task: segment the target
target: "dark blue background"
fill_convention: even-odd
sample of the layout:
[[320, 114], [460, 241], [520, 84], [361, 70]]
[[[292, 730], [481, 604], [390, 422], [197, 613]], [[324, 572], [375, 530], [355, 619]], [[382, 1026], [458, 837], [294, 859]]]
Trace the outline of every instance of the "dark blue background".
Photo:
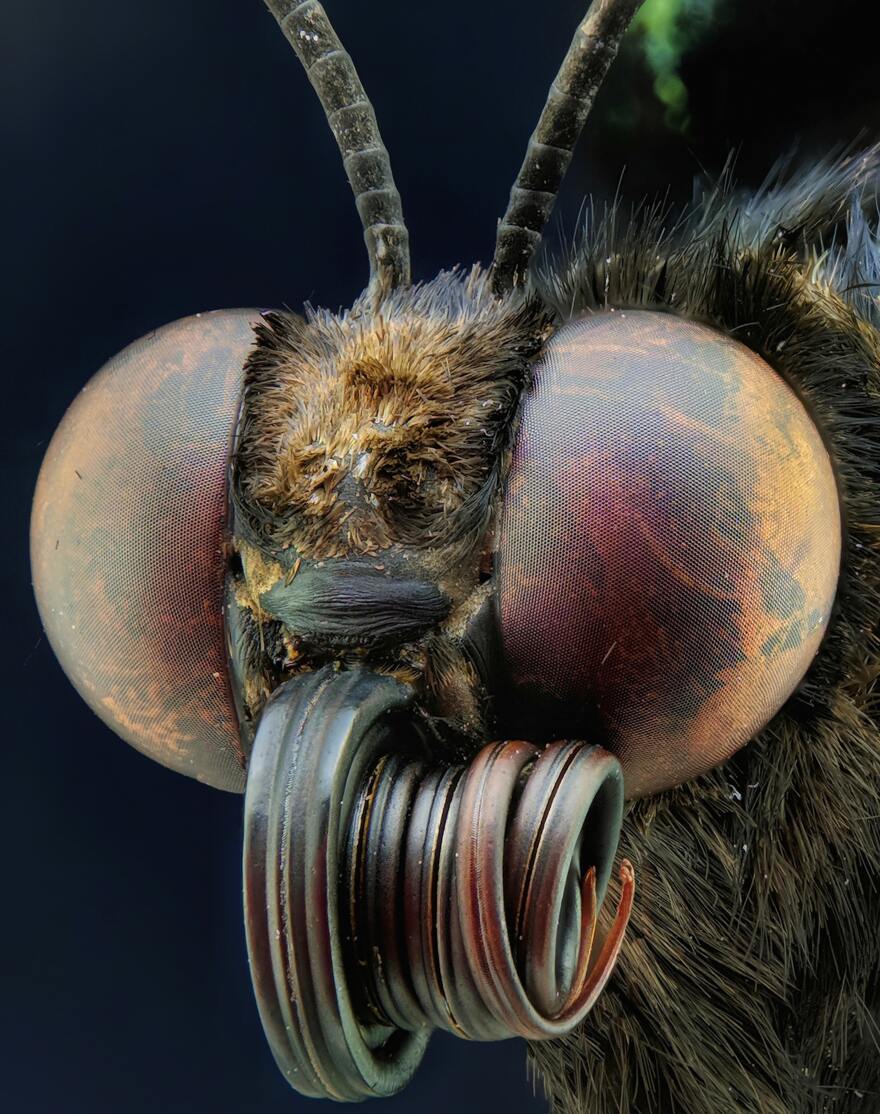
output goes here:
[[[40, 633], [29, 585], [26, 534], [30, 498], [42, 451], [72, 395], [110, 355], [160, 323], [217, 306], [348, 303], [365, 282], [366, 262], [358, 222], [330, 134], [297, 61], [258, 0], [6, 2], [0, 39], [0, 119], [4, 424], [1, 440], [4, 526], [2, 897], [0, 903], [0, 1108], [12, 1114], [184, 1114], [261, 1114], [308, 1109], [281, 1079], [263, 1042], [247, 973], [240, 906], [241, 801], [167, 772], [118, 742], [87, 710], [65, 680]], [[416, 275], [490, 255], [497, 220], [552, 75], [584, 6], [583, 0], [416, 5], [402, 0], [328, 0], [328, 6], [375, 102], [410, 226]], [[700, 165], [716, 172], [730, 146], [739, 146], [742, 177], [754, 183], [798, 135], [808, 153], [880, 125], [874, 6], [857, 0], [811, 5], [798, 0], [723, 3], [717, 23], [683, 62], [693, 106], [689, 135], [668, 131], [638, 52], [630, 45], [603, 93], [565, 187], [559, 217], [570, 230], [585, 191], [608, 197], [627, 163], [623, 192], [632, 198], [669, 184], [673, 197], [686, 197]], [[537, 1111], [520, 1044], [468, 1045], [440, 1035], [410, 1090], [373, 1110]]]

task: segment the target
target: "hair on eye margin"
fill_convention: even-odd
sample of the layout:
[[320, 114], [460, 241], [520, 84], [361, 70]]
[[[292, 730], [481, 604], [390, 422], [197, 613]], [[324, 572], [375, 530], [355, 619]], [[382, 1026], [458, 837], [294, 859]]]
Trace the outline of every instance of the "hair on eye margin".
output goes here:
[[530, 285], [560, 320], [609, 308], [654, 308], [706, 322], [755, 350], [793, 386], [813, 413], [835, 460], [847, 527], [843, 571], [828, 633], [801, 687], [768, 725], [726, 765], [688, 784], [634, 804], [624, 821], [621, 848], [644, 880], [622, 967], [596, 1011], [590, 1030], [529, 1048], [556, 1114], [639, 1114], [646, 1110], [682, 1114], [706, 1110], [726, 1114], [857, 1114], [880, 1088], [876, 1014], [880, 984], [875, 925], [880, 921], [880, 821], [876, 801], [880, 659], [880, 334], [880, 256], [876, 204], [880, 146], [861, 153], [835, 154], [804, 173], [776, 170], [753, 195], [736, 189], [731, 167], [682, 214], [663, 201], [626, 210], [621, 202], [588, 219], [569, 255], [541, 267]]

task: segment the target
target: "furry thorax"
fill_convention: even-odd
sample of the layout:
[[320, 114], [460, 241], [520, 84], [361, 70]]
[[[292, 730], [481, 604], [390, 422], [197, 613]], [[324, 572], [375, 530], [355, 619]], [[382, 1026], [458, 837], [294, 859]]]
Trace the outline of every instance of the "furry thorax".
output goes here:
[[[845, 517], [845, 564], [829, 633], [804, 683], [759, 736], [722, 769], [630, 807], [620, 851], [634, 862], [641, 888], [617, 974], [585, 1025], [565, 1039], [531, 1046], [530, 1054], [558, 1114], [844, 1114], [880, 1111], [880, 770], [876, 684], [880, 663], [880, 253], [875, 222], [867, 218], [879, 161], [876, 150], [827, 161], [786, 181], [778, 175], [751, 198], [737, 193], [728, 174], [682, 215], [660, 205], [616, 206], [587, 224], [571, 255], [534, 276], [527, 290], [497, 301], [479, 268], [395, 291], [378, 309], [363, 298], [347, 313], [267, 314], [247, 371], [233, 485], [236, 536], [242, 565], [234, 590], [242, 611], [240, 645], [251, 716], [287, 671], [311, 667], [316, 656], [371, 656], [382, 667], [425, 682], [425, 703], [475, 737], [487, 729], [478, 677], [461, 646], [484, 594], [493, 519], [530, 367], [553, 328], [578, 315], [616, 306], [658, 309], [710, 324], [752, 348], [787, 380], [814, 415], [837, 467]], [[272, 586], [337, 559], [405, 582], [413, 635], [389, 657], [379, 632], [359, 641], [354, 627], [301, 646], [266, 604]], [[438, 633], [421, 634], [417, 616], [433, 606], [444, 610]], [[431, 582], [438, 590], [433, 605], [417, 586]]]

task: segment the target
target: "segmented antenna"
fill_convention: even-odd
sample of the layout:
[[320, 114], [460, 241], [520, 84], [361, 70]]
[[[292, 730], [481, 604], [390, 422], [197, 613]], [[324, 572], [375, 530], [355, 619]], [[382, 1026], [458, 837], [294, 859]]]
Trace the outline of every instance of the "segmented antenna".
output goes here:
[[381, 293], [410, 283], [409, 237], [404, 223], [400, 196], [394, 182], [388, 153], [382, 141], [374, 111], [349, 55], [344, 49], [321, 4], [315, 0], [266, 0], [267, 5], [294, 49], [319, 97], [340, 150], [362, 223], [371, 266], [370, 286]]
[[577, 30], [564, 60], [553, 82], [537, 126], [530, 139], [525, 157], [511, 192], [506, 213], [499, 224], [491, 275], [492, 288], [498, 296], [505, 294], [524, 281], [530, 261], [539, 244], [575, 145], [603, 80], [617, 53], [622, 37], [643, 0], [594, 0], [583, 22]]

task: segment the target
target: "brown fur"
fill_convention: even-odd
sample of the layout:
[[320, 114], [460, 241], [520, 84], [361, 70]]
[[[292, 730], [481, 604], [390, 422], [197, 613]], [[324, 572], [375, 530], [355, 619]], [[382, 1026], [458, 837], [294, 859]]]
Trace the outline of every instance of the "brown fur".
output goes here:
[[[539, 301], [520, 297], [500, 303], [489, 291], [485, 274], [477, 267], [468, 273], [446, 272], [429, 283], [392, 292], [377, 305], [367, 294], [344, 314], [309, 309], [306, 315], [268, 313], [257, 330], [257, 343], [248, 363], [232, 486], [236, 544], [243, 570], [233, 578], [236, 603], [250, 614], [238, 622], [243, 635], [235, 651], [240, 663], [244, 721], [255, 725], [267, 694], [293, 672], [314, 668], [324, 660], [357, 661], [369, 657], [370, 665], [421, 687], [423, 713], [477, 743], [486, 729], [485, 690], [460, 645], [472, 597], [479, 599], [481, 545], [490, 527], [515, 426], [518, 403], [533, 361], [549, 328], [547, 313]], [[353, 636], [335, 644], [301, 649], [295, 631], [281, 631], [261, 612], [260, 597], [274, 583], [296, 575], [296, 569], [339, 558], [357, 559], [388, 575], [428, 579], [438, 584], [450, 601], [449, 618], [423, 640], [376, 649]]]
[[342, 315], [311, 309], [305, 318], [283, 313], [267, 314], [257, 333], [257, 345], [248, 363], [234, 490], [238, 514], [263, 544], [314, 559], [375, 554], [397, 543], [418, 547], [474, 547], [489, 519], [518, 400], [546, 328], [546, 316], [534, 301], [499, 302], [489, 293], [484, 274], [477, 268], [468, 274], [446, 273], [427, 284], [397, 291], [372, 310], [366, 297]]

